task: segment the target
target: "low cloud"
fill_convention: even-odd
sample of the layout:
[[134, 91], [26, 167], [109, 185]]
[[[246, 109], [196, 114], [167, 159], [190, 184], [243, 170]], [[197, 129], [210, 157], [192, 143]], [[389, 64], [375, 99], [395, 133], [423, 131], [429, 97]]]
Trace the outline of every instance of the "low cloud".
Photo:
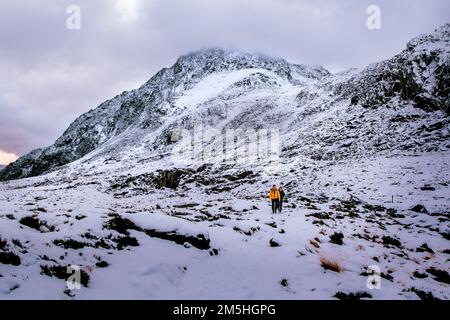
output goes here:
[[0, 150], [0, 165], [7, 165], [10, 163], [16, 161], [18, 157], [17, 155], [12, 153], [8, 153], [2, 150]]

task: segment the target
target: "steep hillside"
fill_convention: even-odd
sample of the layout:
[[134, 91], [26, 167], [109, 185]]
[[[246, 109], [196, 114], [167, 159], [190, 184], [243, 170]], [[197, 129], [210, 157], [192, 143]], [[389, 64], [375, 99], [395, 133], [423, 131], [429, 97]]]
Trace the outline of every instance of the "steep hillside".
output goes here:
[[389, 106], [401, 104], [411, 104], [426, 111], [432, 111], [441, 110], [449, 114], [450, 110], [450, 25], [446, 24], [433, 33], [419, 36], [410, 41], [403, 52], [389, 60], [374, 64], [354, 76], [350, 80], [338, 85], [336, 91], [350, 97], [353, 105], [359, 104], [366, 108], [377, 108], [381, 106]]
[[[321, 67], [313, 67], [289, 64], [285, 60], [269, 58], [258, 55], [225, 51], [220, 49], [206, 49], [183, 56], [170, 68], [161, 70], [145, 84], [140, 88], [120, 95], [103, 103], [97, 108], [81, 116], [71, 124], [64, 134], [50, 147], [36, 150], [25, 156], [9, 166], [6, 170], [0, 173], [0, 180], [7, 180], [39, 175], [47, 171], [78, 159], [86, 155], [105, 143], [129, 130], [144, 129], [148, 132], [153, 132], [164, 124], [164, 117], [169, 113], [174, 114], [174, 104], [177, 98], [203, 80], [213, 74], [238, 72], [244, 70], [264, 70], [283, 81], [295, 85], [299, 85], [323, 78], [330, 73]], [[246, 81], [253, 77], [257, 78], [259, 74], [250, 72], [246, 80], [244, 76], [241, 80]], [[246, 88], [249, 91], [254, 90], [249, 82]]]

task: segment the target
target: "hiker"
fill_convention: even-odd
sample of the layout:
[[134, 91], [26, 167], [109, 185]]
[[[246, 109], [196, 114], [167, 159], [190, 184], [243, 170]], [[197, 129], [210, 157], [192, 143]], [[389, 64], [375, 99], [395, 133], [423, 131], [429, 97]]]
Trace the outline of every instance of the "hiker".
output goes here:
[[272, 210], [273, 214], [275, 214], [279, 206], [280, 196], [280, 194], [278, 190], [274, 184], [273, 186], [269, 193], [269, 197], [271, 201], [272, 206]]
[[283, 202], [286, 196], [286, 194], [281, 186], [280, 185], [279, 192], [280, 196], [279, 205], [279, 211], [281, 214], [283, 206]]

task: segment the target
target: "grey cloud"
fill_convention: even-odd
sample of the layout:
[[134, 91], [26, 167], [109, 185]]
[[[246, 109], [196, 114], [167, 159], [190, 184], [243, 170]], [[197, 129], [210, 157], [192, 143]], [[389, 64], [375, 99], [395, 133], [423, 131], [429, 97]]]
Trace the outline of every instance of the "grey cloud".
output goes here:
[[[387, 58], [402, 50], [409, 39], [417, 34], [428, 32], [450, 20], [450, 2], [446, 0], [415, 1], [409, 0], [334, 0], [324, 1], [266, 0], [157, 0], [151, 1], [137, 0], [137, 20], [127, 22], [122, 19], [112, 0], [70, 0], [56, 1], [50, 0], [32, 1], [3, 0], [0, 4], [0, 149], [21, 155], [35, 148], [51, 144], [77, 116], [119, 93], [139, 86], [160, 69], [173, 63], [178, 56], [201, 47], [218, 46], [258, 52], [285, 58], [292, 62], [323, 65], [333, 71], [362, 66]], [[65, 27], [66, 9], [69, 4], [78, 4], [82, 10], [82, 30], [70, 31]], [[378, 4], [382, 11], [382, 31], [369, 31], [366, 27], [366, 9], [369, 4]]]

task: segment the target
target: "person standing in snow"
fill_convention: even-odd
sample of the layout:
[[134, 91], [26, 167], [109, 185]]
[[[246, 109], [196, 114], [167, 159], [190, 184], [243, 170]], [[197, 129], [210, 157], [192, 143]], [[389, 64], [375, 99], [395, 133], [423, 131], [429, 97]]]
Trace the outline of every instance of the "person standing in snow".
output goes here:
[[279, 205], [279, 211], [280, 213], [282, 212], [284, 197], [285, 199], [286, 194], [281, 186], [280, 185], [279, 192], [280, 196]]
[[272, 208], [272, 212], [274, 215], [279, 207], [280, 198], [280, 194], [278, 190], [274, 184], [273, 186], [269, 193], [269, 199], [271, 200]]

